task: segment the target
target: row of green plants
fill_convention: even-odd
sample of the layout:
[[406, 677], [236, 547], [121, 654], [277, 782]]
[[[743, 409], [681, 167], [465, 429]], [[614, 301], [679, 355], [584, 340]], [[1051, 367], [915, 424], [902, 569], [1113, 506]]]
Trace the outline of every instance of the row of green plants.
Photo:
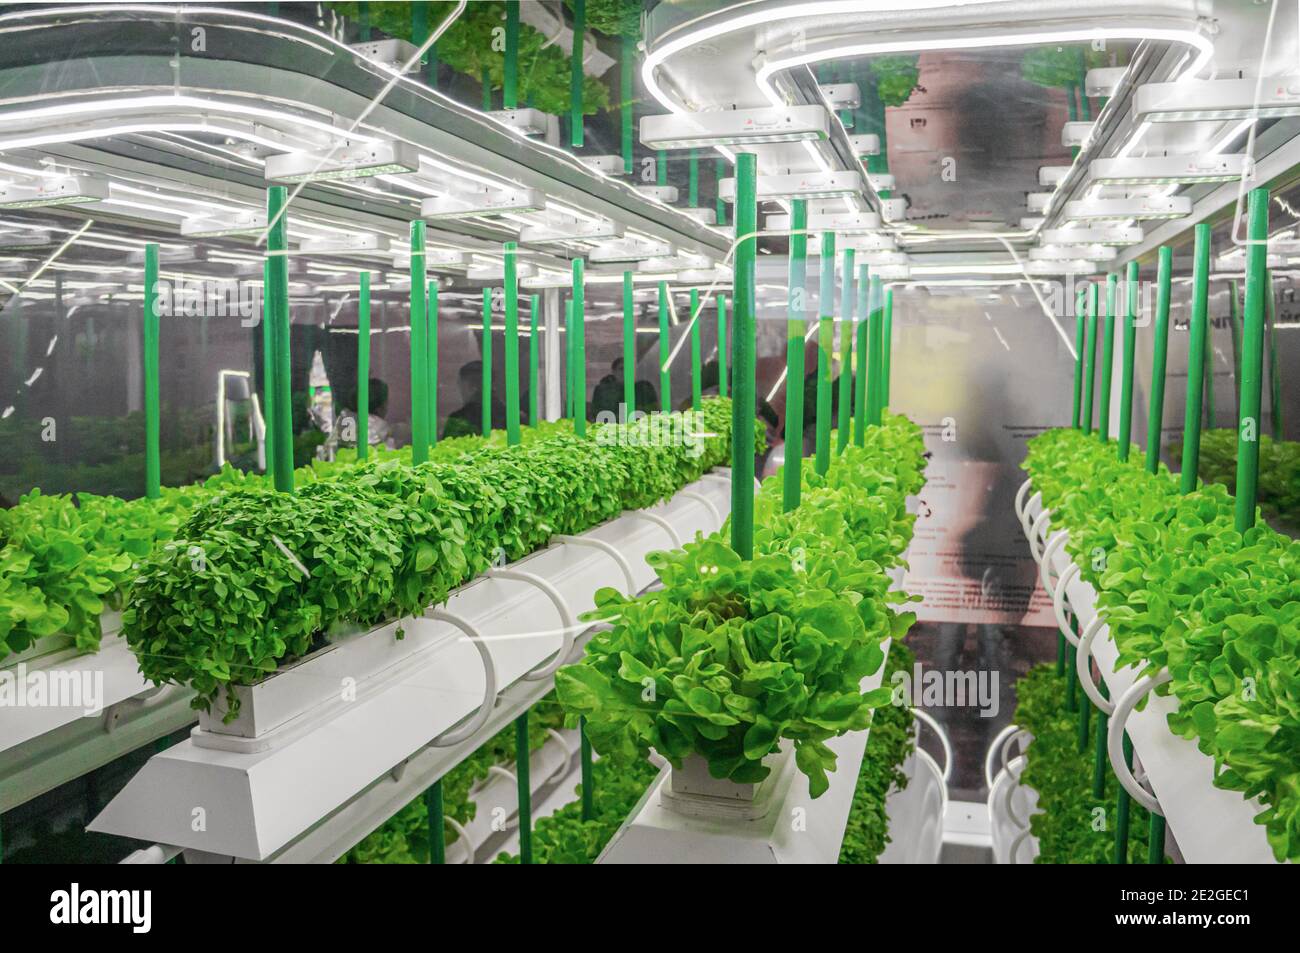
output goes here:
[[1118, 649], [1118, 666], [1137, 665], [1147, 674], [1167, 667], [1173, 680], [1159, 692], [1175, 694], [1180, 706], [1169, 718], [1169, 728], [1215, 760], [1214, 785], [1260, 800], [1265, 808], [1257, 817], [1278, 860], [1300, 858], [1300, 598], [1300, 543], [1260, 522], [1241, 534], [1234, 527], [1235, 500], [1222, 484], [1208, 483], [1185, 495], [1163, 464], [1156, 475], [1146, 472], [1135, 449], [1127, 463], [1117, 460], [1116, 446], [1072, 430], [1054, 430], [1032, 439], [1026, 468], [1053, 514], [1053, 526], [1070, 530], [1069, 553], [1098, 594], [1097, 603]]
[[[1114, 862], [1119, 783], [1109, 778], [1100, 799], [1094, 793], [1094, 750], [1102, 719], [1089, 718], [1088, 735], [1081, 747], [1078, 732], [1078, 714], [1067, 706], [1068, 679], [1075, 676], [1071, 670], [1059, 675], [1052, 663], [1037, 665], [1016, 683], [1017, 706], [1013, 722], [1033, 735], [1020, 781], [1038, 794], [1037, 812], [1030, 817], [1030, 830], [1038, 842], [1039, 853], [1034, 862], [1049, 864], [1104, 864]], [[1149, 813], [1135, 803], [1130, 805], [1130, 821], [1126, 863], [1145, 863], [1149, 833]], [[1090, 704], [1080, 692], [1077, 704]]]
[[[259, 488], [269, 492], [272, 485], [268, 475], [227, 467], [200, 483], [162, 487], [160, 500], [83, 493], [49, 493], [33, 489], [12, 508], [0, 510], [0, 658], [26, 650], [39, 638], [64, 634], [81, 652], [97, 652], [103, 636], [102, 613], [123, 608], [127, 590], [136, 577], [140, 561], [174, 538], [200, 502], [232, 488]], [[504, 432], [498, 430], [487, 437], [469, 436], [443, 441], [429, 451], [432, 462], [451, 462], [479, 449], [505, 446]], [[311, 461], [295, 471], [297, 485], [344, 478], [356, 465], [355, 450], [344, 450], [333, 462]], [[573, 431], [571, 422], [559, 421], [521, 430], [525, 444]], [[394, 451], [372, 447], [375, 460], [411, 461], [410, 447]], [[202, 565], [201, 553], [193, 553], [195, 565]]]
[[[1292, 528], [1300, 527], [1300, 442], [1274, 439], [1267, 435], [1260, 435], [1257, 493], [1257, 502], [1266, 515]], [[1202, 432], [1199, 457], [1199, 478], [1205, 482], [1223, 484], [1230, 493], [1235, 493], [1237, 458], [1237, 433], [1235, 429], [1218, 428]], [[1176, 442], [1171, 445], [1169, 453], [1171, 459], [1181, 459], [1182, 442]]]
[[663, 588], [634, 599], [607, 588], [599, 591], [590, 619], [612, 624], [591, 639], [580, 662], [557, 671], [557, 696], [574, 721], [584, 715], [593, 748], [622, 763], [645, 758], [651, 747], [677, 768], [691, 755], [706, 759], [711, 776], [741, 783], [760, 783], [770, 772], [769, 759], [784, 739], [793, 743], [797, 767], [808, 777], [812, 797], [824, 794], [837, 761], [826, 740], [870, 725], [873, 710], [890, 701], [889, 687], [861, 693], [860, 680], [882, 668], [885, 640], [902, 638], [916, 616], [893, 608], [910, 597], [890, 590], [889, 570], [899, 565], [912, 534], [914, 516], [906, 512], [906, 497], [923, 486], [924, 448], [920, 428], [901, 416], [889, 415], [881, 426], [868, 428], [864, 447], [849, 446], [822, 475], [805, 466], [801, 506], [782, 512], [782, 475], [771, 476], [756, 495], [753, 559], [744, 559], [728, 545], [729, 529], [651, 558]]
[[661, 423], [650, 417], [631, 425], [605, 425], [586, 438], [560, 433], [515, 446], [486, 446], [453, 459], [410, 466], [393, 459], [343, 466], [287, 495], [247, 478], [201, 502], [171, 540], [144, 561], [130, 586], [122, 630], [149, 680], [187, 684], [196, 691], [195, 706], [206, 710], [224, 689], [231, 719], [239, 706], [232, 686], [249, 684], [339, 635], [422, 612], [499, 560], [514, 561], [546, 545], [555, 534], [580, 533], [629, 509], [651, 506], [730, 458], [731, 402], [715, 398], [703, 403], [704, 437], [667, 442], [655, 439]]

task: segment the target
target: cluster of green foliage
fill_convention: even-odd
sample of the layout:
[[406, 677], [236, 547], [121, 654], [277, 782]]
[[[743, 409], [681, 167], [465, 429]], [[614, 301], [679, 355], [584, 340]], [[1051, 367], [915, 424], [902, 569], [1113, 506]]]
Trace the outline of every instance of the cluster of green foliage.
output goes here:
[[1124, 464], [1117, 460], [1116, 446], [1072, 430], [1057, 430], [1031, 440], [1026, 468], [1053, 514], [1053, 524], [1070, 530], [1069, 553], [1098, 593], [1098, 604], [1118, 649], [1118, 666], [1137, 665], [1149, 674], [1167, 666], [1173, 680], [1159, 691], [1176, 695], [1180, 708], [1168, 718], [1173, 733], [1197, 741], [1200, 750], [1215, 759], [1214, 785], [1260, 800], [1266, 807], [1257, 817], [1278, 860], [1300, 857], [1300, 607], [1300, 543], [1259, 522], [1242, 534], [1234, 526], [1235, 501], [1222, 484], [1206, 484], [1186, 496], [1163, 465], [1157, 474], [1146, 473], [1135, 450]]
[[[1260, 435], [1257, 493], [1258, 503], [1267, 515], [1277, 518], [1290, 527], [1300, 526], [1300, 442], [1275, 440], [1267, 435]], [[1237, 433], [1234, 429], [1220, 428], [1202, 431], [1199, 459], [1199, 477], [1207, 483], [1222, 483], [1231, 493], [1235, 493], [1237, 459]], [[1181, 459], [1182, 443], [1176, 442], [1170, 446], [1170, 459]]]
[[[584, 11], [587, 28], [609, 36], [639, 36], [642, 4], [639, 0], [586, 0]], [[574, 6], [574, 0], [565, 0], [566, 5], [571, 11]]]
[[[904, 789], [909, 781], [901, 767], [915, 747], [913, 727], [915, 719], [908, 704], [892, 704], [874, 711], [866, 751], [861, 766], [839, 858], [841, 864], [874, 864], [890, 840], [885, 800], [891, 791]], [[911, 673], [915, 660], [915, 654], [899, 640], [891, 644], [882, 683], [888, 685], [894, 672]]]
[[[486, 72], [491, 89], [500, 90], [504, 85], [505, 57], [502, 44], [494, 41], [494, 30], [504, 28], [505, 4], [499, 0], [479, 0], [470, 5], [436, 42], [435, 51], [438, 61], [476, 80], [481, 80]], [[518, 67], [518, 87], [519, 105], [529, 104], [545, 113], [566, 114], [570, 111], [571, 61], [569, 55], [542, 33], [524, 22], [519, 27]], [[410, 2], [371, 2], [367, 4], [371, 27], [386, 34], [420, 44], [423, 38], [414, 37], [413, 6]], [[599, 79], [585, 75], [583, 85], [583, 113], [592, 115], [608, 107], [610, 99], [609, 89]], [[439, 23], [454, 9], [452, 2], [428, 3], [430, 28]], [[360, 11], [357, 2], [335, 2], [326, 5], [345, 17], [358, 19]]]
[[[417, 798], [347, 852], [338, 863], [369, 864], [428, 864], [431, 858], [428, 814], [423, 798]], [[493, 765], [502, 765], [513, 771], [517, 752], [515, 727], [511, 725], [497, 734], [441, 778], [444, 816], [464, 825], [475, 819], [477, 807], [471, 793], [475, 786], [487, 779]], [[552, 694], [539, 700], [529, 712], [529, 751], [538, 751], [549, 737], [548, 730], [561, 728], [564, 716]], [[449, 825], [445, 832], [445, 843], [450, 847], [460, 836]]]
[[[580, 533], [625, 511], [655, 504], [729, 458], [731, 408], [728, 400], [713, 398], [703, 408], [706, 437], [665, 445], [649, 436], [660, 418], [646, 418], [611, 437], [596, 426], [588, 439], [561, 434], [511, 447], [487, 446], [449, 461], [408, 466], [396, 461], [372, 461], [336, 469], [287, 496], [259, 481], [238, 479], [200, 504], [171, 541], [158, 549], [140, 568], [123, 615], [123, 631], [149, 680], [187, 684], [197, 692], [196, 707], [208, 708], [222, 687], [249, 684], [317, 647], [326, 635], [421, 613], [502, 557], [514, 561], [546, 545], [553, 535]], [[238, 701], [228, 690], [232, 718]]]
[[1032, 83], [1049, 88], [1062, 88], [1072, 85], [1080, 85], [1087, 70], [1110, 65], [1109, 54], [1105, 51], [1077, 45], [1043, 46], [1032, 48], [1024, 54], [1021, 64], [1021, 72], [1024, 79]]
[[823, 476], [805, 466], [801, 506], [782, 513], [782, 475], [771, 476], [756, 496], [753, 558], [745, 561], [726, 543], [730, 529], [651, 558], [664, 588], [635, 599], [602, 589], [591, 617], [611, 621], [612, 628], [589, 641], [583, 661], [557, 672], [557, 695], [572, 717], [585, 716], [592, 745], [605, 756], [629, 762], [654, 749], [678, 767], [691, 754], [706, 758], [711, 775], [741, 783], [760, 782], [771, 770], [763, 761], [786, 738], [794, 743], [797, 766], [808, 778], [814, 798], [826, 791], [836, 759], [825, 740], [869, 725], [872, 710], [890, 699], [889, 687], [862, 694], [858, 684], [883, 665], [882, 641], [901, 637], [915, 619], [912, 613], [895, 613], [890, 605], [909, 600], [903, 593], [889, 592], [888, 570], [898, 565], [911, 537], [914, 517], [906, 512], [905, 499], [923, 485], [924, 447], [920, 429], [905, 418], [891, 415], [882, 426], [869, 428], [865, 446], [845, 449]]
[[918, 84], [919, 78], [918, 56], [896, 55], [887, 55], [873, 58], [870, 62], [870, 68], [874, 76], [878, 96], [882, 105], [889, 107], [898, 107], [905, 104]]
[[[1082, 751], [1078, 743], [1078, 714], [1066, 708], [1067, 688], [1072, 672], [1059, 676], [1050, 662], [1031, 669], [1017, 684], [1017, 706], [1014, 723], [1033, 734], [1020, 782], [1038, 793], [1037, 812], [1030, 817], [1030, 829], [1040, 848], [1035, 863], [1056, 864], [1100, 864], [1113, 863], [1118, 806], [1119, 784], [1110, 778], [1102, 798], [1093, 797], [1094, 751], [1101, 718], [1089, 719], [1089, 734]], [[1127, 863], [1146, 863], [1150, 815], [1137, 804], [1131, 804]], [[1080, 704], [1090, 704], [1080, 693]]]

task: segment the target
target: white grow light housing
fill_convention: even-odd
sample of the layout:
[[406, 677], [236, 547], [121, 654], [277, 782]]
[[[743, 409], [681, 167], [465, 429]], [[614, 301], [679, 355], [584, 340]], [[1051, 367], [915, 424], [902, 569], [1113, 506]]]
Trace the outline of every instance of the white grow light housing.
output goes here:
[[[471, 265], [466, 272], [466, 279], [473, 281], [504, 281], [504, 262], [493, 262], [488, 264]], [[515, 261], [516, 278], [521, 280], [535, 275], [537, 270], [535, 265], [525, 262]]]
[[879, 134], [860, 134], [850, 136], [849, 141], [855, 155], [859, 158], [878, 155], [881, 150]]
[[419, 158], [415, 147], [406, 142], [387, 141], [348, 143], [333, 150], [314, 152], [296, 152], [267, 156], [265, 163], [265, 178], [270, 181], [293, 183], [370, 177], [381, 174], [402, 174], [418, 171]]
[[1021, 230], [1031, 231], [1039, 227], [1045, 223], [1046, 219], [1041, 216], [1024, 216], [1019, 219], [1019, 226]]
[[503, 189], [486, 189], [467, 191], [426, 198], [421, 205], [421, 217], [428, 220], [460, 219], [469, 217], [540, 211], [545, 208], [545, 198], [541, 191], [533, 188]]
[[[853, 249], [856, 253], [887, 252], [897, 250], [897, 243], [892, 234], [882, 233], [849, 234], [838, 237], [836, 243], [836, 252], [837, 256], [847, 249]], [[813, 236], [809, 236], [805, 253], [808, 257], [817, 257], [821, 255], [820, 242]]]
[[1187, 184], [1224, 182], [1240, 179], [1247, 167], [1248, 156], [1239, 155], [1197, 155], [1127, 158], [1097, 159], [1087, 165], [1087, 182], [1096, 184], [1111, 185]]
[[109, 186], [106, 179], [96, 176], [79, 175], [41, 178], [11, 183], [0, 188], [0, 208], [18, 209], [98, 202], [109, 198]]
[[905, 218], [908, 205], [906, 198], [898, 198], [880, 199], [880, 213], [884, 220], [890, 222], [902, 222]]
[[1065, 122], [1062, 129], [1062, 145], [1067, 148], [1072, 147], [1082, 148], [1086, 146], [1095, 128], [1095, 122], [1089, 121]]
[[877, 191], [893, 191], [896, 187], [896, 180], [894, 175], [889, 173], [868, 173], [868, 179], [873, 189]]
[[911, 276], [911, 269], [909, 264], [898, 264], [896, 265], [888, 265], [876, 267], [872, 270], [871, 277], [879, 278], [882, 281], [908, 280]]
[[673, 203], [678, 200], [679, 192], [675, 186], [645, 185], [636, 185], [636, 190], [644, 196], [652, 200], [667, 204]]
[[181, 222], [180, 231], [182, 236], [194, 238], [216, 238], [259, 234], [267, 228], [267, 215], [263, 210], [249, 210], [235, 214], [217, 217], [187, 218]]
[[644, 274], [667, 274], [690, 270], [699, 271], [711, 270], [715, 266], [711, 259], [706, 256], [689, 253], [680, 253], [674, 256], [656, 257], [639, 262], [636, 272]]
[[592, 156], [578, 156], [578, 161], [591, 170], [606, 175], [617, 175], [625, 173], [624, 159], [618, 155], [594, 155]]
[[558, 118], [533, 108], [519, 108], [515, 109], [488, 111], [487, 115], [523, 136], [546, 136], [552, 125], [558, 127]]
[[1056, 261], [1032, 260], [1024, 264], [1024, 273], [1031, 276], [1047, 276], [1088, 275], [1098, 273], [1099, 267], [1094, 262], [1082, 259]]
[[820, 85], [820, 91], [830, 107], [837, 110], [854, 109], [861, 105], [861, 96], [858, 84], [854, 83], [833, 83]]
[[1260, 85], [1259, 103], [1255, 102], [1257, 80], [1252, 78], [1213, 80], [1191, 80], [1179, 82], [1146, 84], [1139, 87], [1135, 94], [1133, 110], [1138, 121], [1162, 122], [1239, 120], [1253, 117], [1258, 104], [1258, 118], [1271, 119], [1300, 116], [1300, 76], [1266, 78]]
[[679, 210], [702, 225], [711, 226], [715, 225], [717, 220], [717, 214], [715, 209], [703, 207], [693, 207]]
[[1081, 227], [1045, 229], [1039, 237], [1045, 244], [1060, 245], [1082, 244], [1123, 246], [1141, 242], [1144, 236], [1143, 229], [1139, 226], [1115, 226], [1098, 225]]
[[1085, 95], [1092, 97], [1111, 97], [1123, 78], [1129, 67], [1105, 67], [1088, 70], [1085, 75]]
[[[807, 219], [807, 229], [816, 232], [830, 231], [847, 234], [856, 234], [876, 232], [881, 228], [881, 219], [879, 215], [869, 212], [843, 212], [839, 213], [820, 213], [810, 214]], [[765, 221], [766, 229], [774, 231], [788, 231], [790, 227], [790, 216], [786, 214], [768, 215]]]
[[1117, 250], [1113, 245], [1093, 244], [1046, 244], [1040, 247], [1028, 249], [1029, 260], [1040, 261], [1062, 261], [1075, 260], [1106, 261], [1113, 260], [1117, 255]]
[[1045, 212], [1050, 205], [1055, 193], [1053, 192], [1036, 192], [1027, 194], [1027, 206], [1030, 212], [1039, 213]]
[[899, 251], [885, 250], [868, 251], [858, 256], [857, 262], [875, 268], [904, 265], [910, 264], [910, 259], [907, 253]]
[[624, 234], [624, 225], [608, 220], [583, 220], [574, 219], [564, 221], [558, 220], [546, 224], [525, 226], [520, 231], [519, 242], [538, 244], [593, 240], [611, 238], [622, 238]]
[[[849, 171], [834, 172], [814, 172], [772, 175], [758, 175], [756, 182], [756, 195], [759, 200], [804, 199], [823, 199], [857, 194], [860, 190], [860, 179], [857, 172]], [[736, 194], [736, 178], [730, 177], [721, 180], [718, 185], [719, 197], [728, 202], [734, 202]]]
[[624, 240], [605, 243], [592, 250], [588, 258], [592, 263], [614, 263], [640, 261], [657, 257], [667, 257], [673, 254], [672, 244], [662, 241], [630, 238]]
[[323, 238], [305, 239], [298, 244], [300, 253], [321, 254], [335, 254], [359, 252], [387, 252], [389, 240], [375, 233], [359, 232], [345, 235], [333, 235]]
[[783, 108], [769, 108], [721, 111], [701, 113], [653, 115], [641, 118], [640, 137], [644, 146], [653, 149], [677, 149], [727, 145], [745, 145], [827, 139], [829, 135], [829, 113], [823, 105], [808, 105]]
[[1191, 198], [1180, 196], [1157, 197], [1149, 196], [1126, 199], [1114, 199], [1066, 202], [1064, 210], [1065, 219], [1073, 221], [1119, 221], [1181, 218], [1191, 214]]
[[1073, 166], [1064, 165], [1060, 166], [1043, 166], [1038, 169], [1038, 184], [1045, 188], [1055, 188], [1061, 183], [1071, 170]]

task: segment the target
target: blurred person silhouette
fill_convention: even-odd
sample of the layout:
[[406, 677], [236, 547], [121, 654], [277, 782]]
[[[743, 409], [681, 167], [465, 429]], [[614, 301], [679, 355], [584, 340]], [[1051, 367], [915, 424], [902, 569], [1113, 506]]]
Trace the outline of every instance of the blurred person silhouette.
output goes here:
[[[483, 365], [480, 360], [473, 360], [461, 366], [458, 376], [460, 396], [465, 403], [448, 417], [442, 434], [442, 438], [470, 435], [480, 435], [482, 431], [482, 375]], [[491, 407], [491, 425], [493, 429], [503, 429], [507, 423], [504, 403], [493, 396]]]

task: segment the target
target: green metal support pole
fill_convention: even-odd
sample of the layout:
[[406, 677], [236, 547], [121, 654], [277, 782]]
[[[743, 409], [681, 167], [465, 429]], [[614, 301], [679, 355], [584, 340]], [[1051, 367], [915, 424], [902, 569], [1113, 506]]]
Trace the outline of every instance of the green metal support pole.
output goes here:
[[274, 435], [274, 400], [275, 396], [274, 347], [268, 300], [270, 285], [270, 258], [263, 261], [262, 312], [263, 382], [264, 443], [265, 473], [272, 476], [275, 468]]
[[702, 406], [702, 384], [701, 343], [699, 313], [700, 309], [700, 299], [698, 289], [692, 288], [690, 292], [690, 350], [692, 401], [692, 409], [696, 411], [700, 410]]
[[[721, 190], [719, 184], [715, 206], [715, 221], [718, 226], [723, 226], [727, 224], [726, 204], [721, 195]], [[715, 160], [715, 182], [720, 184], [722, 179], [727, 176], [727, 164], [725, 159], [719, 158]]]
[[1274, 288], [1271, 270], [1266, 269], [1265, 293], [1266, 321], [1268, 340], [1268, 372], [1270, 395], [1270, 414], [1271, 434], [1274, 441], [1284, 440], [1283, 415], [1283, 402], [1281, 386], [1281, 369], [1278, 358]]
[[1148, 413], [1147, 440], [1145, 467], [1152, 474], [1158, 473], [1163, 427], [1163, 415], [1167, 361], [1171, 285], [1172, 253], [1168, 246], [1161, 246], [1158, 252], [1156, 309], [1154, 325], [1151, 402]]
[[1229, 282], [1229, 316], [1228, 320], [1231, 340], [1232, 368], [1234, 387], [1234, 419], [1240, 419], [1240, 392], [1239, 388], [1241, 365], [1241, 332], [1240, 323], [1241, 317], [1238, 306], [1239, 302], [1239, 290], [1236, 280]]
[[840, 337], [836, 451], [841, 454], [848, 446], [851, 434], [852, 396], [852, 354], [854, 330], [854, 248], [845, 248], [842, 252], [841, 274]]
[[290, 321], [288, 297], [286, 188], [282, 186], [273, 186], [268, 189], [267, 273], [270, 285], [264, 290], [267, 304], [267, 316], [271, 323], [273, 408], [275, 416], [272, 422], [274, 456], [273, 479], [276, 491], [290, 493], [294, 491], [292, 418], [290, 379], [291, 368], [290, 351]]
[[443, 865], [446, 861], [446, 852], [444, 802], [441, 778], [426, 790], [424, 797], [429, 830], [430, 852], [430, 864]]
[[540, 296], [534, 293], [529, 299], [530, 324], [528, 385], [529, 389], [529, 427], [538, 427], [540, 420], [539, 369], [539, 358], [540, 342], [539, 338]]
[[428, 457], [428, 398], [425, 392], [428, 380], [427, 369], [427, 282], [425, 253], [425, 222], [418, 220], [410, 222], [411, 271], [410, 276], [410, 327], [412, 459], [415, 464], [424, 463]]
[[594, 809], [593, 766], [592, 749], [586, 730], [586, 717], [579, 716], [580, 745], [581, 818], [585, 822], [593, 819], [595, 815]]
[[623, 271], [623, 397], [625, 420], [630, 421], [636, 408], [635, 393], [635, 368], [636, 360], [635, 337], [636, 331], [635, 322], [633, 276], [632, 271]]
[[506, 16], [505, 33], [505, 45], [503, 71], [503, 108], [508, 110], [518, 108], [518, 59], [520, 16], [520, 0], [506, 0], [505, 7]]
[[666, 282], [660, 281], [657, 286], [658, 323], [659, 331], [660, 405], [662, 413], [672, 413], [671, 385], [671, 375], [669, 367], [671, 347], [668, 300], [669, 290]]
[[621, 149], [625, 175], [631, 175], [634, 170], [634, 72], [636, 64], [636, 36], [629, 32], [621, 38], [620, 55], [620, 104], [621, 126]]
[[[1128, 853], [1128, 838], [1130, 822], [1130, 797], [1126, 789], [1121, 786], [1117, 794], [1117, 802], [1115, 840], [1115, 853], [1113, 862], [1118, 865], [1126, 864]], [[1133, 749], [1129, 736], [1125, 733], [1123, 737], [1122, 744], [1124, 759], [1130, 771], [1132, 767]]]
[[1102, 350], [1100, 374], [1101, 380], [1099, 397], [1098, 434], [1103, 443], [1110, 439], [1110, 416], [1114, 355], [1114, 341], [1117, 276], [1110, 273], [1107, 277], [1104, 321], [1102, 333]]
[[1203, 371], [1207, 333], [1208, 285], [1211, 232], [1208, 222], [1195, 225], [1194, 238], [1193, 280], [1188, 348], [1188, 371], [1180, 484], [1181, 492], [1185, 494], [1196, 489], [1198, 482], [1204, 376]]
[[[1065, 706], [1066, 712], [1076, 712], [1078, 707], [1079, 682], [1075, 676], [1076, 668], [1076, 649], [1072, 646], [1067, 646], [1066, 653], [1065, 672], [1067, 680], [1067, 689]], [[1086, 698], [1083, 703], [1087, 704]]]
[[1136, 339], [1136, 313], [1138, 302], [1138, 262], [1130, 261], [1127, 266], [1122, 337], [1122, 366], [1119, 431], [1117, 453], [1120, 461], [1127, 461], [1130, 457], [1134, 366]]
[[662, 149], [656, 152], [656, 185], [660, 186], [664, 186], [668, 184], [668, 153]]
[[491, 324], [492, 316], [492, 288], [482, 289], [481, 319], [482, 323], [481, 400], [481, 435], [488, 438], [491, 434], [492, 426], [493, 349]]
[[[1205, 382], [1204, 397], [1205, 411], [1205, 426], [1209, 428], [1216, 428], [1217, 421], [1216, 396], [1214, 384], [1214, 375], [1211, 330], [1207, 324], [1207, 335], [1204, 346], [1203, 371]], [[1239, 390], [1239, 378], [1233, 385]], [[1239, 403], [1236, 417], [1240, 417]], [[1239, 367], [1233, 369], [1239, 372]]]
[[869, 367], [868, 386], [869, 399], [868, 404], [868, 425], [881, 425], [883, 417], [883, 321], [884, 291], [879, 277], [871, 278], [869, 325], [868, 363]]
[[734, 278], [735, 310], [733, 337], [734, 394], [732, 410], [731, 547], [745, 560], [753, 558], [754, 508], [756, 384], [756, 319], [757, 193], [757, 155], [743, 152], [737, 155], [736, 234], [739, 240], [736, 252]]
[[831, 365], [834, 346], [833, 333], [833, 320], [835, 273], [835, 233], [826, 231], [821, 238], [818, 332], [816, 394], [815, 469], [818, 474], [826, 474], [830, 460], [830, 435], [832, 410]]
[[794, 199], [791, 205], [791, 232], [789, 250], [787, 299], [787, 368], [784, 430], [783, 511], [790, 511], [800, 504], [804, 437], [804, 393], [806, 321], [804, 315], [806, 272], [806, 200]]
[[[585, 22], [585, 0], [572, 0], [573, 34], [571, 62], [570, 95], [571, 99], [570, 122], [570, 145], [576, 149], [584, 146], [583, 109], [583, 88], [585, 76], [583, 67]], [[576, 313], [581, 314], [583, 309], [579, 308]]]
[[368, 456], [369, 379], [370, 369], [370, 337], [371, 277], [370, 272], [362, 272], [359, 277], [357, 382], [356, 431], [357, 460], [366, 460]]
[[[1081, 753], [1087, 751], [1090, 728], [1090, 717], [1092, 706], [1091, 701], [1086, 696], [1080, 697], [1076, 696], [1077, 703], [1077, 750]], [[1071, 674], [1076, 671], [1077, 666], [1072, 665], [1070, 669]], [[1072, 686], [1077, 679], [1071, 679]], [[1077, 637], [1077, 626], [1075, 632]]]
[[567, 298], [564, 303], [565, 317], [565, 415], [570, 421], [574, 419], [576, 380], [574, 364], [574, 348], [576, 341], [576, 336], [573, 329], [573, 321], [572, 300]]
[[688, 207], [694, 208], [698, 205], [699, 197], [699, 159], [697, 150], [693, 149], [689, 151], [688, 170]]
[[868, 387], [869, 323], [870, 303], [869, 299], [870, 289], [869, 269], [867, 265], [858, 265], [857, 304], [856, 311], [858, 315], [856, 330], [857, 363], [855, 377], [854, 428], [854, 444], [859, 447], [864, 446], [867, 415]]
[[429, 443], [430, 447], [436, 446], [438, 437], [438, 320], [439, 285], [436, 278], [426, 283], [426, 392], [428, 407], [427, 415]]
[[1246, 268], [1240, 396], [1241, 410], [1238, 422], [1235, 529], [1243, 533], [1255, 525], [1258, 477], [1259, 439], [1261, 424], [1265, 301], [1267, 276], [1266, 269], [1269, 192], [1267, 188], [1256, 188], [1249, 193]]
[[576, 257], [572, 262], [572, 284], [574, 380], [574, 424], [576, 436], [586, 437], [587, 398], [586, 389], [585, 310], [585, 261]]
[[155, 242], [145, 245], [144, 266], [143, 364], [144, 386], [145, 458], [145, 497], [156, 500], [161, 497], [160, 456], [160, 321], [157, 298], [159, 275], [159, 247]]
[[884, 318], [882, 328], [883, 343], [881, 353], [881, 362], [882, 366], [881, 381], [882, 392], [881, 399], [881, 412], [888, 411], [890, 400], [891, 373], [893, 290], [888, 288], [885, 292], [884, 311]]
[[533, 863], [532, 851], [531, 788], [530, 775], [529, 712], [526, 710], [515, 719], [516, 769], [518, 811], [517, 816], [521, 865]]
[[[1108, 716], [1098, 709], [1097, 716], [1096, 735], [1094, 747], [1093, 793], [1094, 799], [1100, 800], [1105, 797], [1106, 776], [1110, 768], [1107, 748]], [[1098, 691], [1104, 698], [1108, 698], [1108, 687], [1103, 677], [1098, 682]]]
[[518, 326], [517, 243], [507, 241], [504, 245], [504, 282], [505, 306], [504, 361], [507, 444], [511, 446], [519, 444], [521, 440], [520, 423]]
[[717, 330], [718, 352], [719, 396], [727, 398], [729, 389], [729, 374], [727, 316], [728, 299], [726, 295], [716, 295], [717, 307]]
[[1084, 357], [1084, 368], [1083, 424], [1082, 428], [1085, 434], [1091, 434], [1093, 430], [1093, 414], [1094, 394], [1097, 321], [1098, 287], [1094, 282], [1088, 288]]
[[1081, 429], [1083, 370], [1083, 360], [1085, 340], [1085, 328], [1084, 303], [1086, 299], [1086, 289], [1080, 288], [1075, 300], [1075, 317], [1076, 321], [1075, 348], [1076, 356], [1074, 370], [1071, 423], [1073, 429]]

